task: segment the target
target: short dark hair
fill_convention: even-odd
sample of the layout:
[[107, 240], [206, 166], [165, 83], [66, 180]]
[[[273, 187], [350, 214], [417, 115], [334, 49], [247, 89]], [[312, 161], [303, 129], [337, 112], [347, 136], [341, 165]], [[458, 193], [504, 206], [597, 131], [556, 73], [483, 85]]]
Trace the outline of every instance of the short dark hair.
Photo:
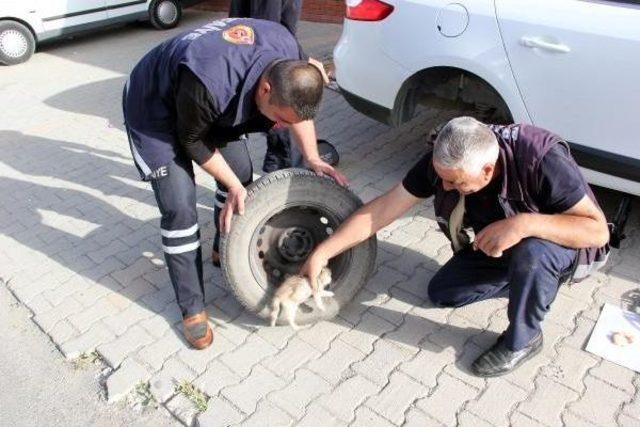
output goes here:
[[323, 89], [323, 79], [321, 73], [317, 68], [306, 61], [296, 60], [282, 60], [272, 64], [265, 74], [266, 79], [270, 83], [272, 91], [269, 102], [282, 107], [291, 107], [301, 120], [309, 120], [314, 118], [316, 114], [322, 97]]

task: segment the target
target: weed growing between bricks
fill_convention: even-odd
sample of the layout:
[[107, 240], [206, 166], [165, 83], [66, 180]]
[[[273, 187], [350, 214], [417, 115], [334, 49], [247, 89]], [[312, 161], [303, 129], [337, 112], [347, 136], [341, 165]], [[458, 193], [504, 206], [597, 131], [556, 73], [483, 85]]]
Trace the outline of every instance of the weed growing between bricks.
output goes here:
[[75, 359], [71, 360], [72, 366], [76, 369], [86, 369], [93, 365], [99, 365], [103, 364], [102, 360], [99, 355], [95, 350], [89, 353], [83, 353]]
[[110, 367], [109, 367], [96, 350], [83, 353], [75, 359], [70, 360], [72, 367], [77, 370], [86, 370], [92, 366], [96, 366], [100, 369], [99, 373], [95, 377], [98, 383], [100, 392], [99, 391], [100, 399], [107, 400], [107, 379], [114, 370]]
[[183, 395], [193, 402], [196, 408], [200, 413], [205, 412], [208, 406], [209, 396], [196, 387], [190, 381], [182, 380], [176, 387], [176, 392]]
[[156, 409], [158, 408], [158, 403], [152, 394], [150, 388], [150, 383], [147, 381], [140, 381], [135, 387], [133, 391], [129, 397], [129, 402], [132, 407], [137, 410], [142, 411], [149, 408]]

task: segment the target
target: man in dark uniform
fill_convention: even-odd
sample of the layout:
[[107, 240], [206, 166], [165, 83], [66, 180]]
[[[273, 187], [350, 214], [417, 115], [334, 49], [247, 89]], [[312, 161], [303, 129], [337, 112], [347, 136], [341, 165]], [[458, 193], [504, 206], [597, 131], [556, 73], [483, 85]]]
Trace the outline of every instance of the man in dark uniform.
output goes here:
[[309, 167], [320, 174], [327, 174], [344, 184], [344, 176], [319, 158], [313, 122], [323, 92], [323, 74], [317, 66], [302, 60], [298, 45], [293, 36], [281, 25], [261, 20], [230, 18], [212, 22], [166, 41], [146, 54], [133, 70], [125, 88], [123, 107], [126, 127], [135, 163], [143, 179], [150, 181], [161, 213], [161, 232], [164, 252], [171, 279], [182, 314], [185, 337], [195, 348], [205, 348], [211, 344], [213, 336], [204, 307], [202, 260], [197, 219], [195, 185], [192, 160], [214, 177], [219, 188], [214, 210], [218, 229], [223, 232], [229, 227], [233, 212], [243, 214], [246, 191], [244, 186], [252, 181], [252, 165], [245, 142], [238, 138], [246, 133], [267, 130], [276, 123], [290, 128]]
[[595, 198], [563, 140], [551, 132], [529, 125], [487, 126], [470, 117], [460, 117], [450, 121], [438, 134], [433, 150], [424, 155], [396, 187], [358, 210], [312, 253], [301, 271], [309, 277], [316, 277], [329, 259], [365, 240], [426, 198], [434, 196], [434, 212], [441, 229], [451, 241], [454, 255], [432, 278], [427, 289], [428, 296], [435, 305], [457, 307], [492, 297], [508, 296], [508, 327], [494, 345], [473, 362], [471, 369], [476, 375], [486, 377], [505, 374], [540, 352], [543, 344], [541, 323], [556, 295], [560, 284], [573, 277], [574, 282], [580, 280], [605, 263], [607, 258], [609, 233], [606, 220]]

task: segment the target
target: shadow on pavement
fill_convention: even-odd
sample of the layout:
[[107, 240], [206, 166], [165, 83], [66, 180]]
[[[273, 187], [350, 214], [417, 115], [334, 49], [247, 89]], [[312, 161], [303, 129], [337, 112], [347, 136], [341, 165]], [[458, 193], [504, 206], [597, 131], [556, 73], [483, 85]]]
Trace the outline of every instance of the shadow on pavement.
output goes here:
[[[121, 96], [126, 81], [126, 77], [117, 77], [113, 78], [89, 83], [63, 91], [45, 100], [44, 103], [49, 106], [65, 111], [99, 117], [107, 119], [110, 126], [125, 132], [122, 110], [122, 100]], [[123, 134], [122, 143], [127, 144], [126, 134]], [[92, 102], [87, 102], [87, 100], [92, 100]], [[116, 102], [112, 102], [115, 98]]]
[[[162, 315], [171, 324], [181, 319], [163, 259], [158, 221], [159, 215], [153, 193], [149, 185], [141, 181], [129, 159], [115, 152], [97, 149], [69, 142], [31, 136], [16, 132], [0, 132], [0, 150], [14, 155], [3, 157], [0, 162], [19, 172], [12, 178], [4, 177], [0, 183], [0, 203], [14, 219], [3, 232], [16, 241], [54, 261], [85, 280], [69, 282], [69, 295], [80, 289], [92, 293], [92, 281], [115, 292], [150, 311]], [[199, 222], [202, 226], [203, 257], [209, 260], [213, 230], [213, 208], [198, 205]], [[217, 274], [209, 263], [205, 262], [205, 271], [207, 294], [209, 300], [225, 292], [212, 284], [211, 278]], [[198, 185], [199, 200], [213, 200], [213, 193], [208, 189]], [[40, 153], [36, 159], [22, 155], [16, 146], [24, 147], [26, 153]], [[140, 269], [141, 277], [130, 278], [127, 269]]]

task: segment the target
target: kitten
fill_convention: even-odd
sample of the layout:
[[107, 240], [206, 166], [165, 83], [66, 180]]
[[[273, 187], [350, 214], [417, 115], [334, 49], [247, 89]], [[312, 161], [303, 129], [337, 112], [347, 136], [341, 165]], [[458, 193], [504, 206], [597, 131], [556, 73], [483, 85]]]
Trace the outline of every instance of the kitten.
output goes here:
[[334, 293], [324, 289], [327, 285], [331, 283], [331, 270], [325, 266], [321, 271], [318, 277], [318, 292], [314, 296], [308, 278], [298, 275], [291, 276], [284, 281], [276, 291], [271, 304], [271, 326], [275, 326], [280, 310], [281, 306], [284, 308], [285, 314], [289, 323], [294, 330], [301, 329], [295, 322], [295, 318], [299, 305], [313, 295], [315, 303], [321, 311], [325, 311], [325, 307], [322, 301], [322, 297], [333, 297]]

